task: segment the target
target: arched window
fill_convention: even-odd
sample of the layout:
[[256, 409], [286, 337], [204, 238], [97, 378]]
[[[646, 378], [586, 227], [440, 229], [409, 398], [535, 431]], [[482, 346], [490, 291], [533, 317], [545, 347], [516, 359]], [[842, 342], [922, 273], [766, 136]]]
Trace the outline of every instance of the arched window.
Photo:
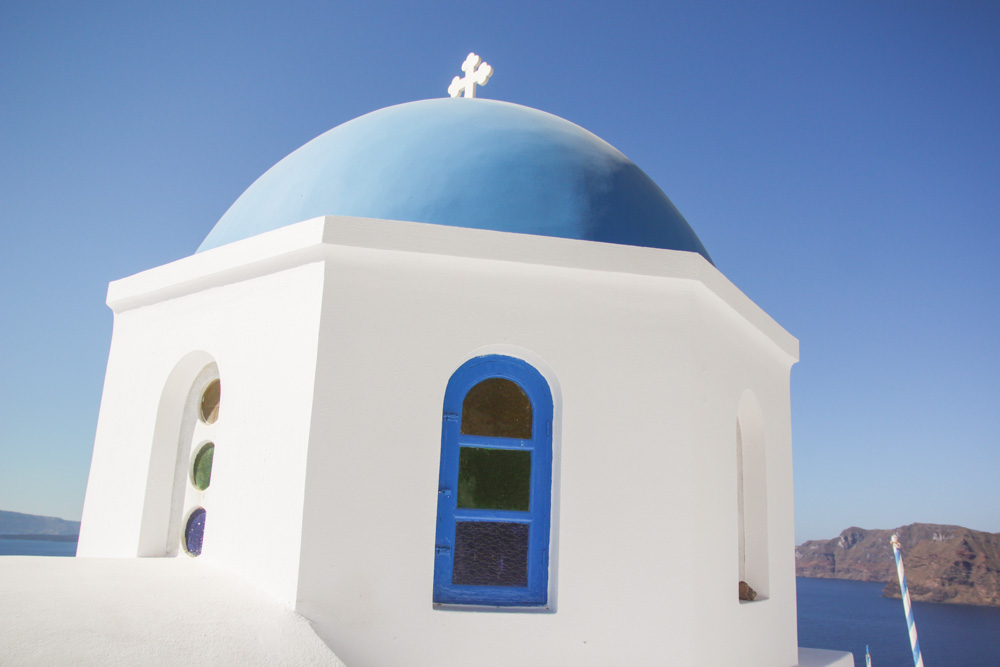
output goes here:
[[196, 555], [200, 552], [205, 526], [206, 508], [212, 494], [210, 489], [216, 437], [219, 432], [221, 388], [218, 365], [206, 351], [196, 350], [188, 353], [178, 361], [166, 379], [160, 397], [149, 456], [137, 552], [140, 557], [176, 556], [180, 553]]
[[454, 373], [445, 392], [437, 520], [433, 599], [434, 603], [500, 606], [544, 606], [547, 602], [552, 463], [552, 398], [547, 382], [534, 368], [517, 358], [494, 355], [472, 358]]
[[205, 438], [214, 434], [214, 426], [219, 418], [221, 395], [221, 384], [216, 366], [212, 365], [209, 369], [210, 374], [206, 385], [204, 377], [201, 382], [196, 381], [195, 388], [204, 385], [197, 402], [197, 418], [191, 444], [197, 446], [189, 452], [189, 464], [184, 487], [184, 505], [194, 505], [194, 509], [186, 509], [188, 516], [181, 538], [184, 551], [191, 556], [196, 557], [201, 555], [204, 540], [207, 511], [202, 505], [206, 502], [210, 485], [215, 448], [214, 442]]

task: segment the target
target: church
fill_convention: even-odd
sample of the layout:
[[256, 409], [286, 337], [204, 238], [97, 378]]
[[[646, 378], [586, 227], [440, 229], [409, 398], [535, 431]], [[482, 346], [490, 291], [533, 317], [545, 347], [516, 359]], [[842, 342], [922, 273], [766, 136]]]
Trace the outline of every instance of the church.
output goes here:
[[114, 326], [76, 561], [149, 563], [143, 567], [186, 572], [185, 603], [158, 598], [163, 605], [198, 606], [199, 588], [220, 575], [295, 616], [300, 634], [275, 648], [293, 652], [294, 641], [311, 642], [304, 664], [391, 665], [850, 665], [850, 654], [797, 648], [789, 371], [798, 359], [798, 342], [725, 277], [682, 214], [643, 171], [610, 144], [569, 121], [532, 108], [474, 97], [492, 70], [471, 54], [446, 97], [383, 108], [338, 126], [290, 154], [254, 182], [217, 223], [192, 256], [113, 282], [107, 290]]

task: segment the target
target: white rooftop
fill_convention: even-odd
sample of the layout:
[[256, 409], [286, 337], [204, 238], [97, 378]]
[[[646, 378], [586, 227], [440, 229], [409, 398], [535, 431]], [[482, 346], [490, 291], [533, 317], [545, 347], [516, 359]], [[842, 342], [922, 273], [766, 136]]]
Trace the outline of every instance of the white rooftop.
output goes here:
[[343, 667], [342, 663], [314, 632], [308, 621], [228, 572], [204, 561], [187, 558], [132, 559], [11, 557], [0, 558], [0, 664], [5, 665], [116, 665], [223, 665], [314, 666]]

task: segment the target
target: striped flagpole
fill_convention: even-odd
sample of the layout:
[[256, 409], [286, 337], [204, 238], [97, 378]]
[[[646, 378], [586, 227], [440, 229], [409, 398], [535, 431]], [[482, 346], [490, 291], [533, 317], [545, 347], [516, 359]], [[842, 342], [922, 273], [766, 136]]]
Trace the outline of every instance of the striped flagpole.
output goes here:
[[918, 640], [910, 598], [906, 582], [904, 568], [902, 560], [900, 543], [896, 534], [892, 534], [891, 540], [901, 589], [901, 595], [903, 602], [907, 623], [915, 667], [923, 667], [923, 663]]

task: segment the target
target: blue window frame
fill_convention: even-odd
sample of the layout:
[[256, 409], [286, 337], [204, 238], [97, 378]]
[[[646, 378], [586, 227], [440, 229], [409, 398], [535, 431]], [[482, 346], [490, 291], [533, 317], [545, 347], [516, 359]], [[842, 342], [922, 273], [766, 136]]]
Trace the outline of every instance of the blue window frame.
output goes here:
[[552, 464], [552, 398], [548, 385], [537, 369], [514, 357], [491, 355], [470, 359], [453, 374], [445, 391], [436, 534], [433, 603], [499, 606], [543, 606], [547, 603]]

